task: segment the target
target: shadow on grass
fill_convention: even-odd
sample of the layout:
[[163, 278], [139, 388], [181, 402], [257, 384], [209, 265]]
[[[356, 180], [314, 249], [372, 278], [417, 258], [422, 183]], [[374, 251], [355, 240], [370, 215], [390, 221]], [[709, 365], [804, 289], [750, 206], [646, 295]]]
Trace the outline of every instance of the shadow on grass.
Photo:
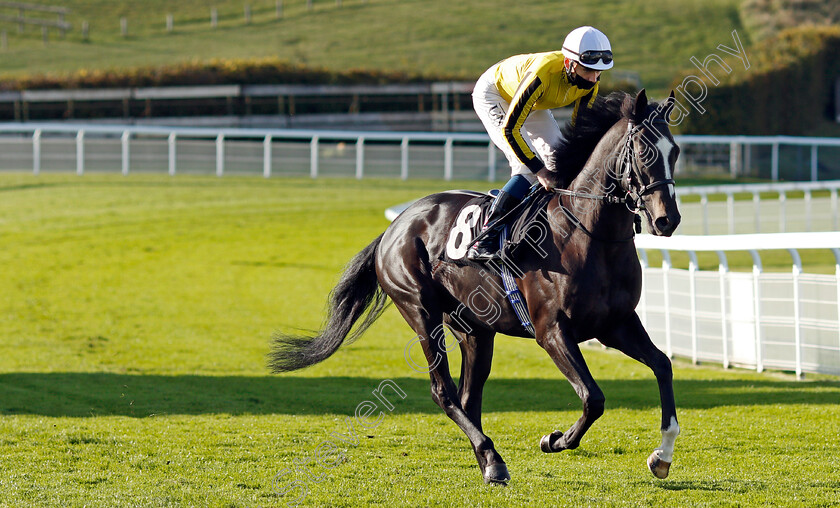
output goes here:
[[[13, 414], [78, 417], [112, 415], [135, 417], [169, 414], [270, 414], [310, 415], [321, 414], [353, 415], [357, 405], [366, 400], [377, 402], [372, 393], [382, 382], [383, 378], [347, 377], [308, 378], [292, 376], [198, 376], [132, 375], [101, 373], [0, 373], [0, 416]], [[709, 408], [727, 405], [838, 404], [840, 400], [840, 382], [801, 383], [769, 380], [755, 381], [711, 381], [685, 380], [674, 383], [678, 408]], [[484, 412], [579, 410], [582, 404], [564, 379], [529, 379], [490, 379], [485, 390]], [[655, 381], [651, 380], [606, 380], [599, 383], [607, 397], [607, 408], [647, 409], [659, 407], [658, 392]], [[389, 388], [382, 393], [395, 405], [394, 413], [437, 413], [441, 410], [431, 401], [428, 381], [424, 378], [401, 377], [391, 379], [407, 394], [402, 400]]]
[[710, 481], [706, 480], [690, 481], [676, 481], [670, 480], [666, 482], [656, 482], [657, 487], [662, 489], [672, 491], [684, 491], [682, 490], [695, 491], [723, 492], [738, 493], [743, 493], [763, 487], [763, 485], [754, 481], [747, 480], [741, 481]]

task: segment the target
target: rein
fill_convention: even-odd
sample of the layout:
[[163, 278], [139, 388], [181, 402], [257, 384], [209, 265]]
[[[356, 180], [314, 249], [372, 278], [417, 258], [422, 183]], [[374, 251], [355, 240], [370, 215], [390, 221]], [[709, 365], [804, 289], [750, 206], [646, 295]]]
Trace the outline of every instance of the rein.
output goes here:
[[[635, 236], [635, 232], [631, 232], [630, 236], [626, 238], [620, 239], [602, 238], [589, 231], [575, 215], [563, 203], [558, 201], [558, 205], [561, 210], [572, 223], [577, 228], [584, 232], [588, 236], [593, 239], [605, 243], [622, 243], [633, 240]], [[634, 220], [636, 226], [636, 230], [640, 232], [641, 219], [638, 214], [636, 214]]]

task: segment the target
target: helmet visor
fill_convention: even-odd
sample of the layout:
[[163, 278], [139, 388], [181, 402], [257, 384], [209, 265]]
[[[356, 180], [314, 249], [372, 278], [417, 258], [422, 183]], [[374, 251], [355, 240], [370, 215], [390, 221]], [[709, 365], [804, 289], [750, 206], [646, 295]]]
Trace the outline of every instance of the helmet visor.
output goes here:
[[612, 52], [609, 50], [587, 50], [582, 53], [578, 53], [568, 48], [564, 47], [564, 49], [579, 57], [579, 62], [584, 65], [594, 65], [601, 61], [606, 65], [610, 64], [613, 60]]
[[612, 52], [608, 50], [591, 50], [589, 51], [585, 51], [579, 55], [580, 57], [580, 62], [584, 65], [592, 65], [597, 64], [600, 59], [605, 64], [610, 64], [613, 59]]

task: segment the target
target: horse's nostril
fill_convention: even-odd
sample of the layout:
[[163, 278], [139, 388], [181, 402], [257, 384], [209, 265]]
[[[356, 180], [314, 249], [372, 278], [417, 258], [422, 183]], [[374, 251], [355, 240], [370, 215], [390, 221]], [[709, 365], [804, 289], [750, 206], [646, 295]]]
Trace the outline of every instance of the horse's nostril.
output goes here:
[[661, 231], [665, 231], [667, 230], [670, 223], [668, 218], [664, 216], [660, 217], [655, 220], [655, 225], [657, 229]]

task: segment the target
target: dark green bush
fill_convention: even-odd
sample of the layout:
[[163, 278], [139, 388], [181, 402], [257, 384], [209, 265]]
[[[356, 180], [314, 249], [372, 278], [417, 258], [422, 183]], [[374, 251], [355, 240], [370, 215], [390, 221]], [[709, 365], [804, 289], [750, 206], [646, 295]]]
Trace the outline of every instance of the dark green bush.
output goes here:
[[[701, 77], [709, 93], [702, 103], [704, 115], [693, 109], [680, 124], [678, 131], [688, 134], [800, 135], [809, 130], [817, 119], [832, 118], [837, 105], [833, 104], [834, 83], [840, 76], [840, 26], [817, 27], [811, 26], [787, 30], [746, 50], [751, 68], [745, 70], [740, 60], [734, 57], [725, 59], [734, 71], [728, 74], [722, 72], [715, 74], [721, 82], [716, 86], [696, 68], [684, 72], [674, 82], [675, 90], [690, 75]], [[687, 109], [692, 108], [681, 100]]]

